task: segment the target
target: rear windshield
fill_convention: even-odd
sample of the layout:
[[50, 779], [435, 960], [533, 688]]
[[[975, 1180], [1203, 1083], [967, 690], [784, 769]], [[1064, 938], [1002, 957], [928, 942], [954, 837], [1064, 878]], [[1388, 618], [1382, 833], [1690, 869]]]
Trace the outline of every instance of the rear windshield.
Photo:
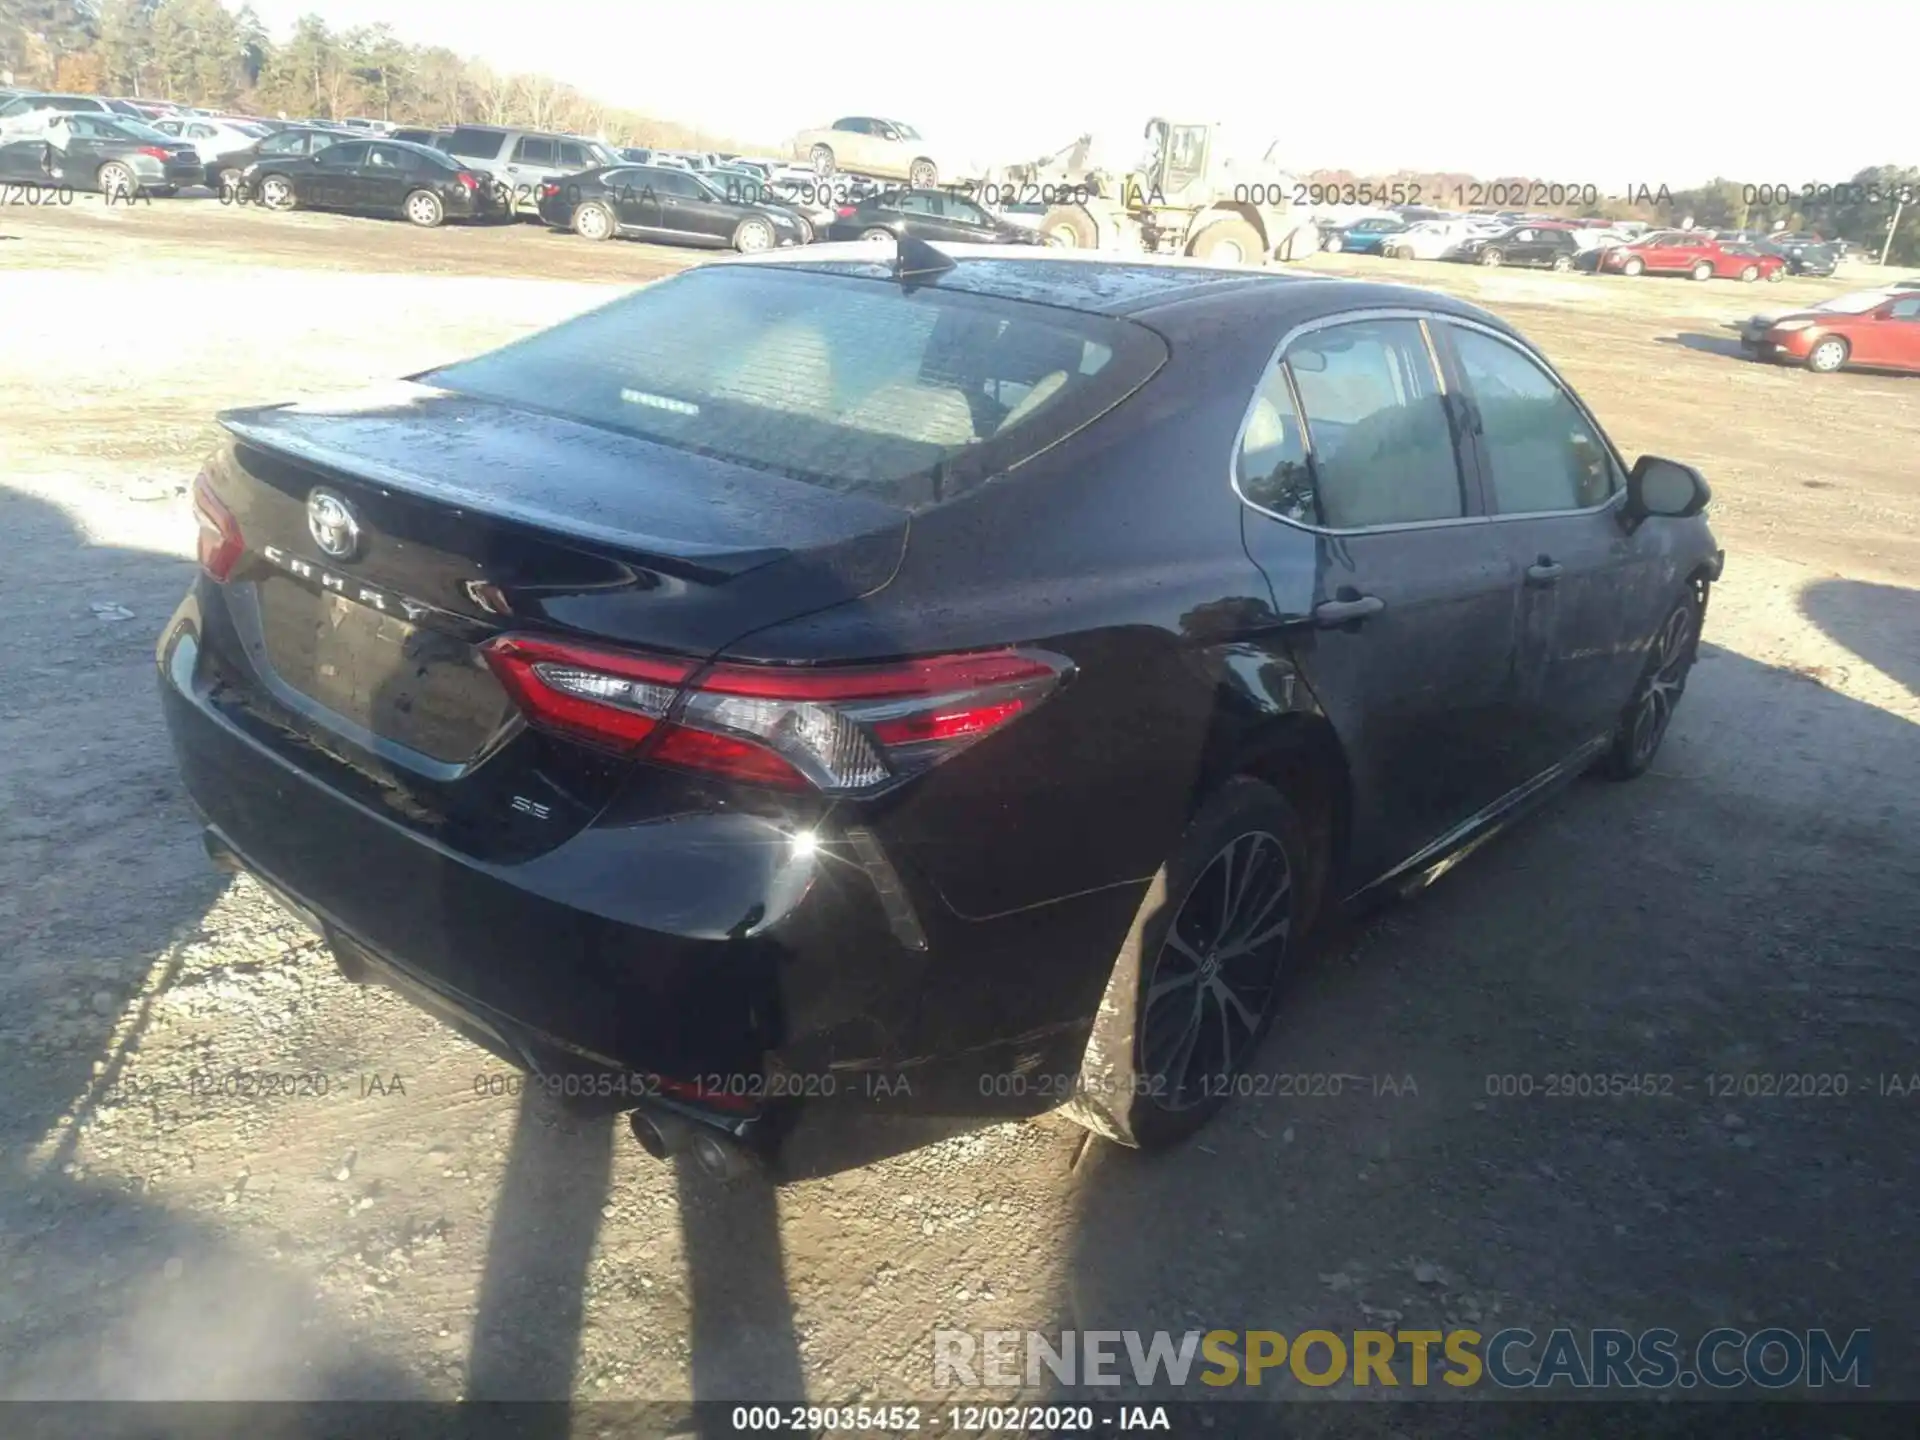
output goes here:
[[683, 274], [497, 351], [418, 377], [438, 387], [552, 414], [913, 509], [940, 502], [1035, 455], [1093, 419], [1145, 382], [1166, 359], [1165, 343], [1145, 327], [1112, 317], [925, 286], [906, 291], [895, 282], [769, 266], [720, 265]]
[[460, 127], [456, 127], [450, 135], [437, 142], [438, 146], [455, 155], [468, 158], [493, 158], [499, 155], [504, 137], [502, 131]]

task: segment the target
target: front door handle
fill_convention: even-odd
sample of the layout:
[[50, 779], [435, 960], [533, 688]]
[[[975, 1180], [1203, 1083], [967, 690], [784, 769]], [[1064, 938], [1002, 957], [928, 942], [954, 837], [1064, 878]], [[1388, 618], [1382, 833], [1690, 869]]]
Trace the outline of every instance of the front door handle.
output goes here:
[[1526, 574], [1529, 585], [1536, 586], [1549, 586], [1555, 583], [1562, 574], [1565, 567], [1542, 555], [1536, 563], [1528, 567]]
[[1321, 627], [1332, 628], [1359, 622], [1384, 610], [1385, 602], [1377, 596], [1365, 595], [1326, 601], [1316, 606], [1313, 612], [1314, 622]]

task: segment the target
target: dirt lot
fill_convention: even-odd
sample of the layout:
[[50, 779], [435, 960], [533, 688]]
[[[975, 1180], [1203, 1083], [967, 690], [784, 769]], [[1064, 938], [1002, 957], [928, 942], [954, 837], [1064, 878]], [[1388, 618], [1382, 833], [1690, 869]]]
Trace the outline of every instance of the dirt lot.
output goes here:
[[[1294, 980], [1262, 1069], [1413, 1078], [1417, 1094], [1242, 1100], [1185, 1152], [1154, 1160], [1101, 1146], [1056, 1120], [933, 1136], [875, 1131], [872, 1162], [771, 1188], [723, 1188], [648, 1160], [621, 1130], [487, 1092], [499, 1065], [397, 1000], [340, 981], [317, 943], [248, 883], [217, 878], [203, 859], [152, 698], [151, 642], [188, 581], [192, 525], [182, 498], [219, 406], [343, 387], [411, 371], [542, 325], [698, 257], [515, 228], [421, 232], [385, 222], [236, 210], [185, 200], [112, 211], [84, 199], [68, 209], [0, 211], [0, 515], [8, 540], [0, 588], [0, 1396], [784, 1398], [932, 1397], [932, 1328], [1130, 1329], [1475, 1326], [1874, 1327], [1876, 1393], [1920, 1397], [1920, 1093], [1882, 1095], [1882, 1076], [1920, 1076], [1920, 377], [1810, 375], [1741, 361], [1726, 323], [1845, 287], [1530, 275], [1342, 257], [1317, 268], [1400, 276], [1473, 295], [1516, 321], [1560, 363], [1625, 448], [1692, 459], [1711, 476], [1728, 563], [1693, 686], [1657, 771], [1634, 786], [1582, 785], [1423, 897], [1331, 942]], [[1666, 1098], [1488, 1098], [1488, 1075], [1671, 1074]], [[328, 1094], [254, 1101], [192, 1092], [190, 1072], [324, 1073]], [[1846, 1098], [1714, 1098], [1708, 1073], [1847, 1076]]]

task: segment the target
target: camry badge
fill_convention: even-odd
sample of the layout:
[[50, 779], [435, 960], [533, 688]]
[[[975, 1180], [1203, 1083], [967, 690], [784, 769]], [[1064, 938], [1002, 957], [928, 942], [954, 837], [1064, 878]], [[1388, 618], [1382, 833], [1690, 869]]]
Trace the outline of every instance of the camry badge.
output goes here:
[[360, 534], [357, 520], [343, 498], [333, 492], [316, 488], [310, 495], [307, 504], [307, 521], [310, 534], [321, 551], [332, 558], [343, 559], [352, 555], [358, 547]]

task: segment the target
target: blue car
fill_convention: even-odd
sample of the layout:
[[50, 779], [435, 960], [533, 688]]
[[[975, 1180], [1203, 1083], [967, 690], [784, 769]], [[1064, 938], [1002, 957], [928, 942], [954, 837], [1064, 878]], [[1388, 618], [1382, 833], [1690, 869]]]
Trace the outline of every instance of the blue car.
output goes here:
[[1336, 253], [1343, 251], [1378, 254], [1389, 238], [1406, 230], [1409, 222], [1397, 217], [1364, 219], [1333, 230], [1328, 235], [1323, 249]]

